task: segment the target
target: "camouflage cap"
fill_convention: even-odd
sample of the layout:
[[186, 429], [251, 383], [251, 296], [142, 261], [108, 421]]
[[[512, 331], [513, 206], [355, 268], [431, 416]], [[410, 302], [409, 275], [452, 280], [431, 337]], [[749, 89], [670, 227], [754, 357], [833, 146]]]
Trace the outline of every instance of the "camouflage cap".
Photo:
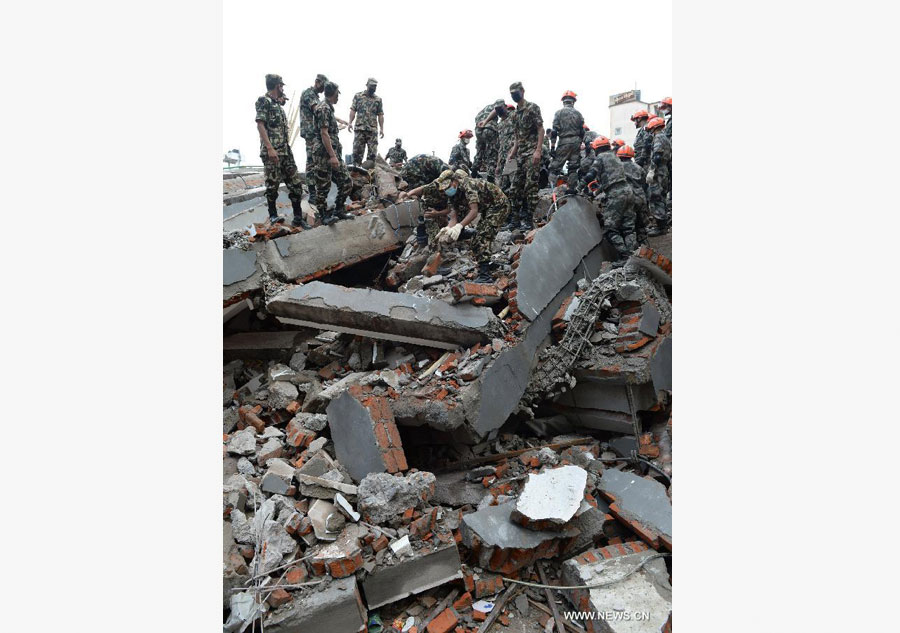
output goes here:
[[439, 190], [442, 191], [446, 190], [450, 185], [451, 181], [454, 177], [454, 171], [450, 169], [442, 171], [436, 180]]
[[509, 90], [511, 92], [518, 89], [519, 90], [524, 90], [524, 88], [521, 82], [519, 81], [520, 82], [515, 82], [510, 85]]
[[324, 87], [324, 94], [327, 96], [331, 96], [337, 93], [339, 94], [340, 92], [338, 84], [330, 81], [326, 81]]
[[402, 143], [402, 139], [400, 138], [396, 138], [395, 141], [397, 143]]
[[324, 74], [318, 73], [315, 80], [319, 81], [323, 82], [323, 83], [328, 81], [328, 79]]
[[284, 82], [281, 76], [277, 74], [266, 74], [265, 78], [267, 89], [272, 89], [278, 85], [284, 85]]
[[377, 85], [377, 80], [373, 78], [369, 78], [366, 83], [366, 85]]
[[499, 107], [505, 105], [505, 103], [504, 99], [497, 99], [494, 103], [494, 108]]

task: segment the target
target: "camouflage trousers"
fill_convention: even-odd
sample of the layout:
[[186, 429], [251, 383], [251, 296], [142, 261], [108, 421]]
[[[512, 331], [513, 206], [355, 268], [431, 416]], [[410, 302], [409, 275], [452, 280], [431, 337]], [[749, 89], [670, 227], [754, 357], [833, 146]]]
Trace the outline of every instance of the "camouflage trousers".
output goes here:
[[[345, 201], [351, 190], [352, 185], [348, 169], [341, 158], [338, 158], [339, 166], [335, 169], [329, 164], [327, 154], [316, 154], [313, 168], [314, 182], [316, 189], [314, 203], [319, 217], [323, 217], [327, 207], [327, 197], [330, 190], [331, 181], [337, 186], [337, 196], [335, 202], [335, 209], [343, 209]], [[340, 148], [336, 147], [336, 154], [339, 155]]]
[[352, 152], [354, 165], [360, 166], [363, 161], [364, 152], [368, 149], [366, 159], [374, 161], [377, 154], [378, 133], [377, 130], [361, 130], [357, 129], [354, 134], [353, 148]]
[[531, 221], [538, 204], [538, 188], [539, 167], [534, 167], [533, 160], [534, 147], [523, 146], [519, 148], [516, 158], [517, 162], [517, 169], [512, 178], [510, 202], [512, 213], [518, 213], [521, 220]]
[[649, 204], [650, 212], [660, 226], [665, 226], [669, 224], [671, 220], [671, 211], [667, 204], [667, 194], [671, 189], [671, 180], [668, 171], [659, 170], [655, 174], [655, 179], [654, 183], [649, 185]]
[[476, 153], [473, 165], [473, 169], [480, 174], [490, 182], [495, 182], [494, 167], [497, 163], [499, 151], [499, 137], [498, 132], [492, 129], [487, 128], [476, 131]]
[[639, 244], [643, 244], [647, 242], [647, 230], [651, 223], [651, 218], [649, 208], [646, 197], [643, 190], [639, 192], [632, 189], [633, 200], [635, 212], [635, 226], [636, 238]]
[[475, 235], [472, 239], [471, 249], [477, 262], [484, 263], [489, 262], [492, 250], [492, 244], [500, 228], [506, 221], [510, 210], [508, 201], [504, 199], [490, 207], [480, 210], [481, 214]]
[[563, 166], [567, 164], [568, 184], [573, 189], [577, 184], [577, 176], [581, 161], [580, 149], [581, 141], [576, 139], [572, 140], [567, 139], [564, 141], [560, 141], [556, 149], [556, 154], [549, 166], [550, 177], [551, 179], [550, 186], [555, 187], [555, 177], [561, 174]]
[[633, 192], [627, 184], [619, 183], [606, 192], [606, 196], [601, 208], [601, 214], [603, 222], [604, 236], [615, 249], [620, 260], [627, 258], [635, 249], [637, 245], [635, 230], [636, 217]]
[[312, 198], [312, 194], [315, 187], [314, 176], [312, 172], [313, 171], [315, 151], [315, 144], [312, 138], [308, 139], [305, 139], [306, 153], [306, 167], [305, 165], [306, 181], [307, 187], [310, 193], [310, 197]]
[[299, 203], [303, 194], [302, 182], [292, 153], [279, 155], [277, 162], [271, 159], [266, 154], [261, 155], [264, 168], [266, 192], [266, 198], [269, 203], [273, 203], [277, 200], [279, 186], [283, 181], [287, 187], [290, 199], [295, 202]]

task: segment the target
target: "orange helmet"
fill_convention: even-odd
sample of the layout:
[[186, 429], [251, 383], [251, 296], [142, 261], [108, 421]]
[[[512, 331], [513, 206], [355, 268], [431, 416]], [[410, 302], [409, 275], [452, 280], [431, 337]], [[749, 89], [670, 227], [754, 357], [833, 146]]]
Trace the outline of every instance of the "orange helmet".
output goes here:
[[590, 131], [590, 128], [586, 125], [588, 124], [583, 124], [583, 129], [586, 131]]
[[612, 145], [614, 145], [618, 147], [621, 147], [625, 145], [625, 141], [622, 139], [618, 139], [618, 138], [611, 141]]
[[464, 130], [460, 131], [458, 138], [470, 138], [474, 135], [472, 131], [467, 129], [468, 130]]
[[649, 113], [645, 110], [642, 109], [637, 111], [630, 117], [632, 121], [635, 121], [642, 118], [649, 118]]
[[648, 130], [652, 130], [658, 127], [664, 127], [665, 123], [664, 119], [659, 117], [654, 117], [647, 123], [646, 127]]
[[671, 97], [667, 97], [663, 99], [661, 103], [671, 106], [672, 106], [672, 99]]
[[625, 158], [630, 159], [634, 157], [634, 151], [632, 147], [627, 145], [625, 145], [619, 149], [618, 148], [617, 155], [620, 158]]
[[562, 97], [561, 100], [563, 100], [567, 98], [571, 98], [574, 100], [578, 99], [577, 98], [577, 94], [570, 90], [567, 90]]
[[604, 146], [609, 148], [610, 142], [606, 136], [598, 135], [591, 143], [591, 148], [596, 150], [597, 149]]
[[511, 104], [506, 104], [507, 111], [508, 110], [515, 110], [516, 108], [516, 106]]

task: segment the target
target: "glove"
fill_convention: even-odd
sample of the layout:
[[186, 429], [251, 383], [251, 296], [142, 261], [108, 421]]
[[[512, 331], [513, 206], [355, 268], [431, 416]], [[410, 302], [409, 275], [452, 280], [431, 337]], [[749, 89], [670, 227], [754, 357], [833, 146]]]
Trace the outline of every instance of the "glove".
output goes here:
[[647, 174], [646, 181], [649, 184], [654, 184], [655, 178], [655, 174], [654, 170], [650, 170]]
[[442, 227], [438, 232], [435, 237], [437, 242], [443, 242], [445, 237], [446, 236], [449, 229], [448, 227]]
[[463, 226], [459, 223], [458, 223], [452, 227], [445, 227], [446, 232], [441, 240], [445, 243], [449, 243], [457, 241], [461, 233]]

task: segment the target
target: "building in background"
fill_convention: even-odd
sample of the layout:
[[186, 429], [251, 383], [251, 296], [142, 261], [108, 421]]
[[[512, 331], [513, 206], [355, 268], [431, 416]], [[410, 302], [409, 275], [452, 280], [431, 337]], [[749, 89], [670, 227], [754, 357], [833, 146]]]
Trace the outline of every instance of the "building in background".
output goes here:
[[629, 91], [609, 96], [609, 139], [621, 138], [629, 145], [633, 145], [637, 131], [631, 119], [634, 112], [642, 109], [646, 110], [653, 116], [658, 114], [659, 101], [653, 102], [645, 102], [641, 100], [641, 90], [634, 89]]

